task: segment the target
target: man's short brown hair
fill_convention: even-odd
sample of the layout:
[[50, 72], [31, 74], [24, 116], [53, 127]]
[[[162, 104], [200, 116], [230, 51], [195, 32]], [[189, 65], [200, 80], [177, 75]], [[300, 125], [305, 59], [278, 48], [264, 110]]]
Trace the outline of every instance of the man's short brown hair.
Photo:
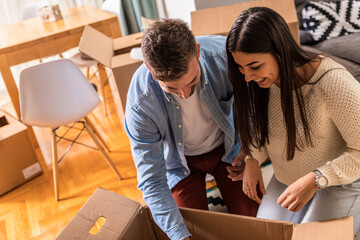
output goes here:
[[145, 30], [142, 42], [142, 50], [145, 62], [151, 70], [153, 77], [157, 80], [164, 81], [172, 81], [177, 80], [187, 73], [190, 61], [194, 56], [197, 57], [197, 47], [194, 35], [192, 33], [185, 22], [179, 19], [165, 19], [167, 20], [154, 22], [150, 27]]

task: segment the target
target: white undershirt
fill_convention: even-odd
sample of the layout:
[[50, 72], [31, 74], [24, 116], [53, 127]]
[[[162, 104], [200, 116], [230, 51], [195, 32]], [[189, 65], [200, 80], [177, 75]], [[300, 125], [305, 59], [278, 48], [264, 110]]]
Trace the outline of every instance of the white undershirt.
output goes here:
[[181, 106], [182, 112], [183, 130], [183, 134], [185, 151], [185, 155], [189, 156], [193, 156], [202, 154], [207, 153], [214, 149], [224, 142], [224, 135], [215, 121], [207, 107], [201, 99], [200, 96], [200, 87], [201, 83], [199, 82], [196, 87], [194, 92], [189, 98], [185, 99], [181, 98], [175, 94], [172, 94], [176, 99]]

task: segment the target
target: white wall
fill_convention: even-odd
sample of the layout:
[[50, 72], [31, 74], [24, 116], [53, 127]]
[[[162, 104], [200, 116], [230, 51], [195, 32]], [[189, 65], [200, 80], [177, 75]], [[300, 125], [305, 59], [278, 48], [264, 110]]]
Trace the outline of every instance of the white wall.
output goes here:
[[165, 7], [164, 0], [155, 0], [157, 8], [159, 18], [161, 19], [164, 18], [168, 18], [167, 15]]
[[167, 13], [167, 17], [170, 18], [179, 18], [183, 20], [189, 24], [190, 27], [191, 25], [190, 12], [195, 10], [195, 4], [194, 0], [179, 0], [181, 1], [173, 0], [164, 0], [165, 9]]

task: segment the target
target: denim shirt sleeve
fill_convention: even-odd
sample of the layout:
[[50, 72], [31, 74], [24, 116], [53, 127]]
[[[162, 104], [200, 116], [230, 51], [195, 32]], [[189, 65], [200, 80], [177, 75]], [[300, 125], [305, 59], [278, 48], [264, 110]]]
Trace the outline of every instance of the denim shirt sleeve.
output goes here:
[[184, 223], [180, 212], [167, 183], [166, 170], [166, 166], [164, 156], [164, 148], [162, 138], [154, 121], [146, 114], [137, 108], [135, 103], [128, 103], [126, 107], [125, 122], [126, 131], [130, 140], [133, 159], [137, 169], [138, 188], [142, 191], [144, 200], [149, 207], [155, 221], [160, 228], [167, 234], [170, 239], [183, 239], [191, 235], [187, 229]]

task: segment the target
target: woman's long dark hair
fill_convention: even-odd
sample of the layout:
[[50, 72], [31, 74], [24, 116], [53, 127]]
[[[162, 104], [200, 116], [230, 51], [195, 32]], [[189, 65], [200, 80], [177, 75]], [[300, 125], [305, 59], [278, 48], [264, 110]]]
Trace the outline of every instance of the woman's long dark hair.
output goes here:
[[[268, 119], [269, 88], [262, 89], [253, 81], [247, 83], [243, 74], [240, 73], [238, 66], [231, 53], [239, 51], [249, 53], [269, 53], [273, 55], [278, 62], [281, 93], [281, 104], [287, 132], [287, 159], [292, 160], [295, 153], [295, 149], [301, 149], [305, 144], [296, 141], [297, 134], [294, 107], [294, 97], [296, 98], [298, 105], [305, 136], [306, 144], [312, 145], [308, 120], [304, 101], [300, 86], [305, 82], [297, 75], [296, 68], [308, 63], [317, 57], [317, 55], [305, 51], [300, 48], [294, 40], [284, 19], [277, 13], [270, 8], [262, 7], [253, 7], [241, 13], [229, 32], [226, 43], [228, 63], [229, 77], [234, 89], [236, 124], [245, 153], [251, 156], [250, 145], [260, 148], [269, 142]], [[292, 94], [294, 89], [295, 95]]]

